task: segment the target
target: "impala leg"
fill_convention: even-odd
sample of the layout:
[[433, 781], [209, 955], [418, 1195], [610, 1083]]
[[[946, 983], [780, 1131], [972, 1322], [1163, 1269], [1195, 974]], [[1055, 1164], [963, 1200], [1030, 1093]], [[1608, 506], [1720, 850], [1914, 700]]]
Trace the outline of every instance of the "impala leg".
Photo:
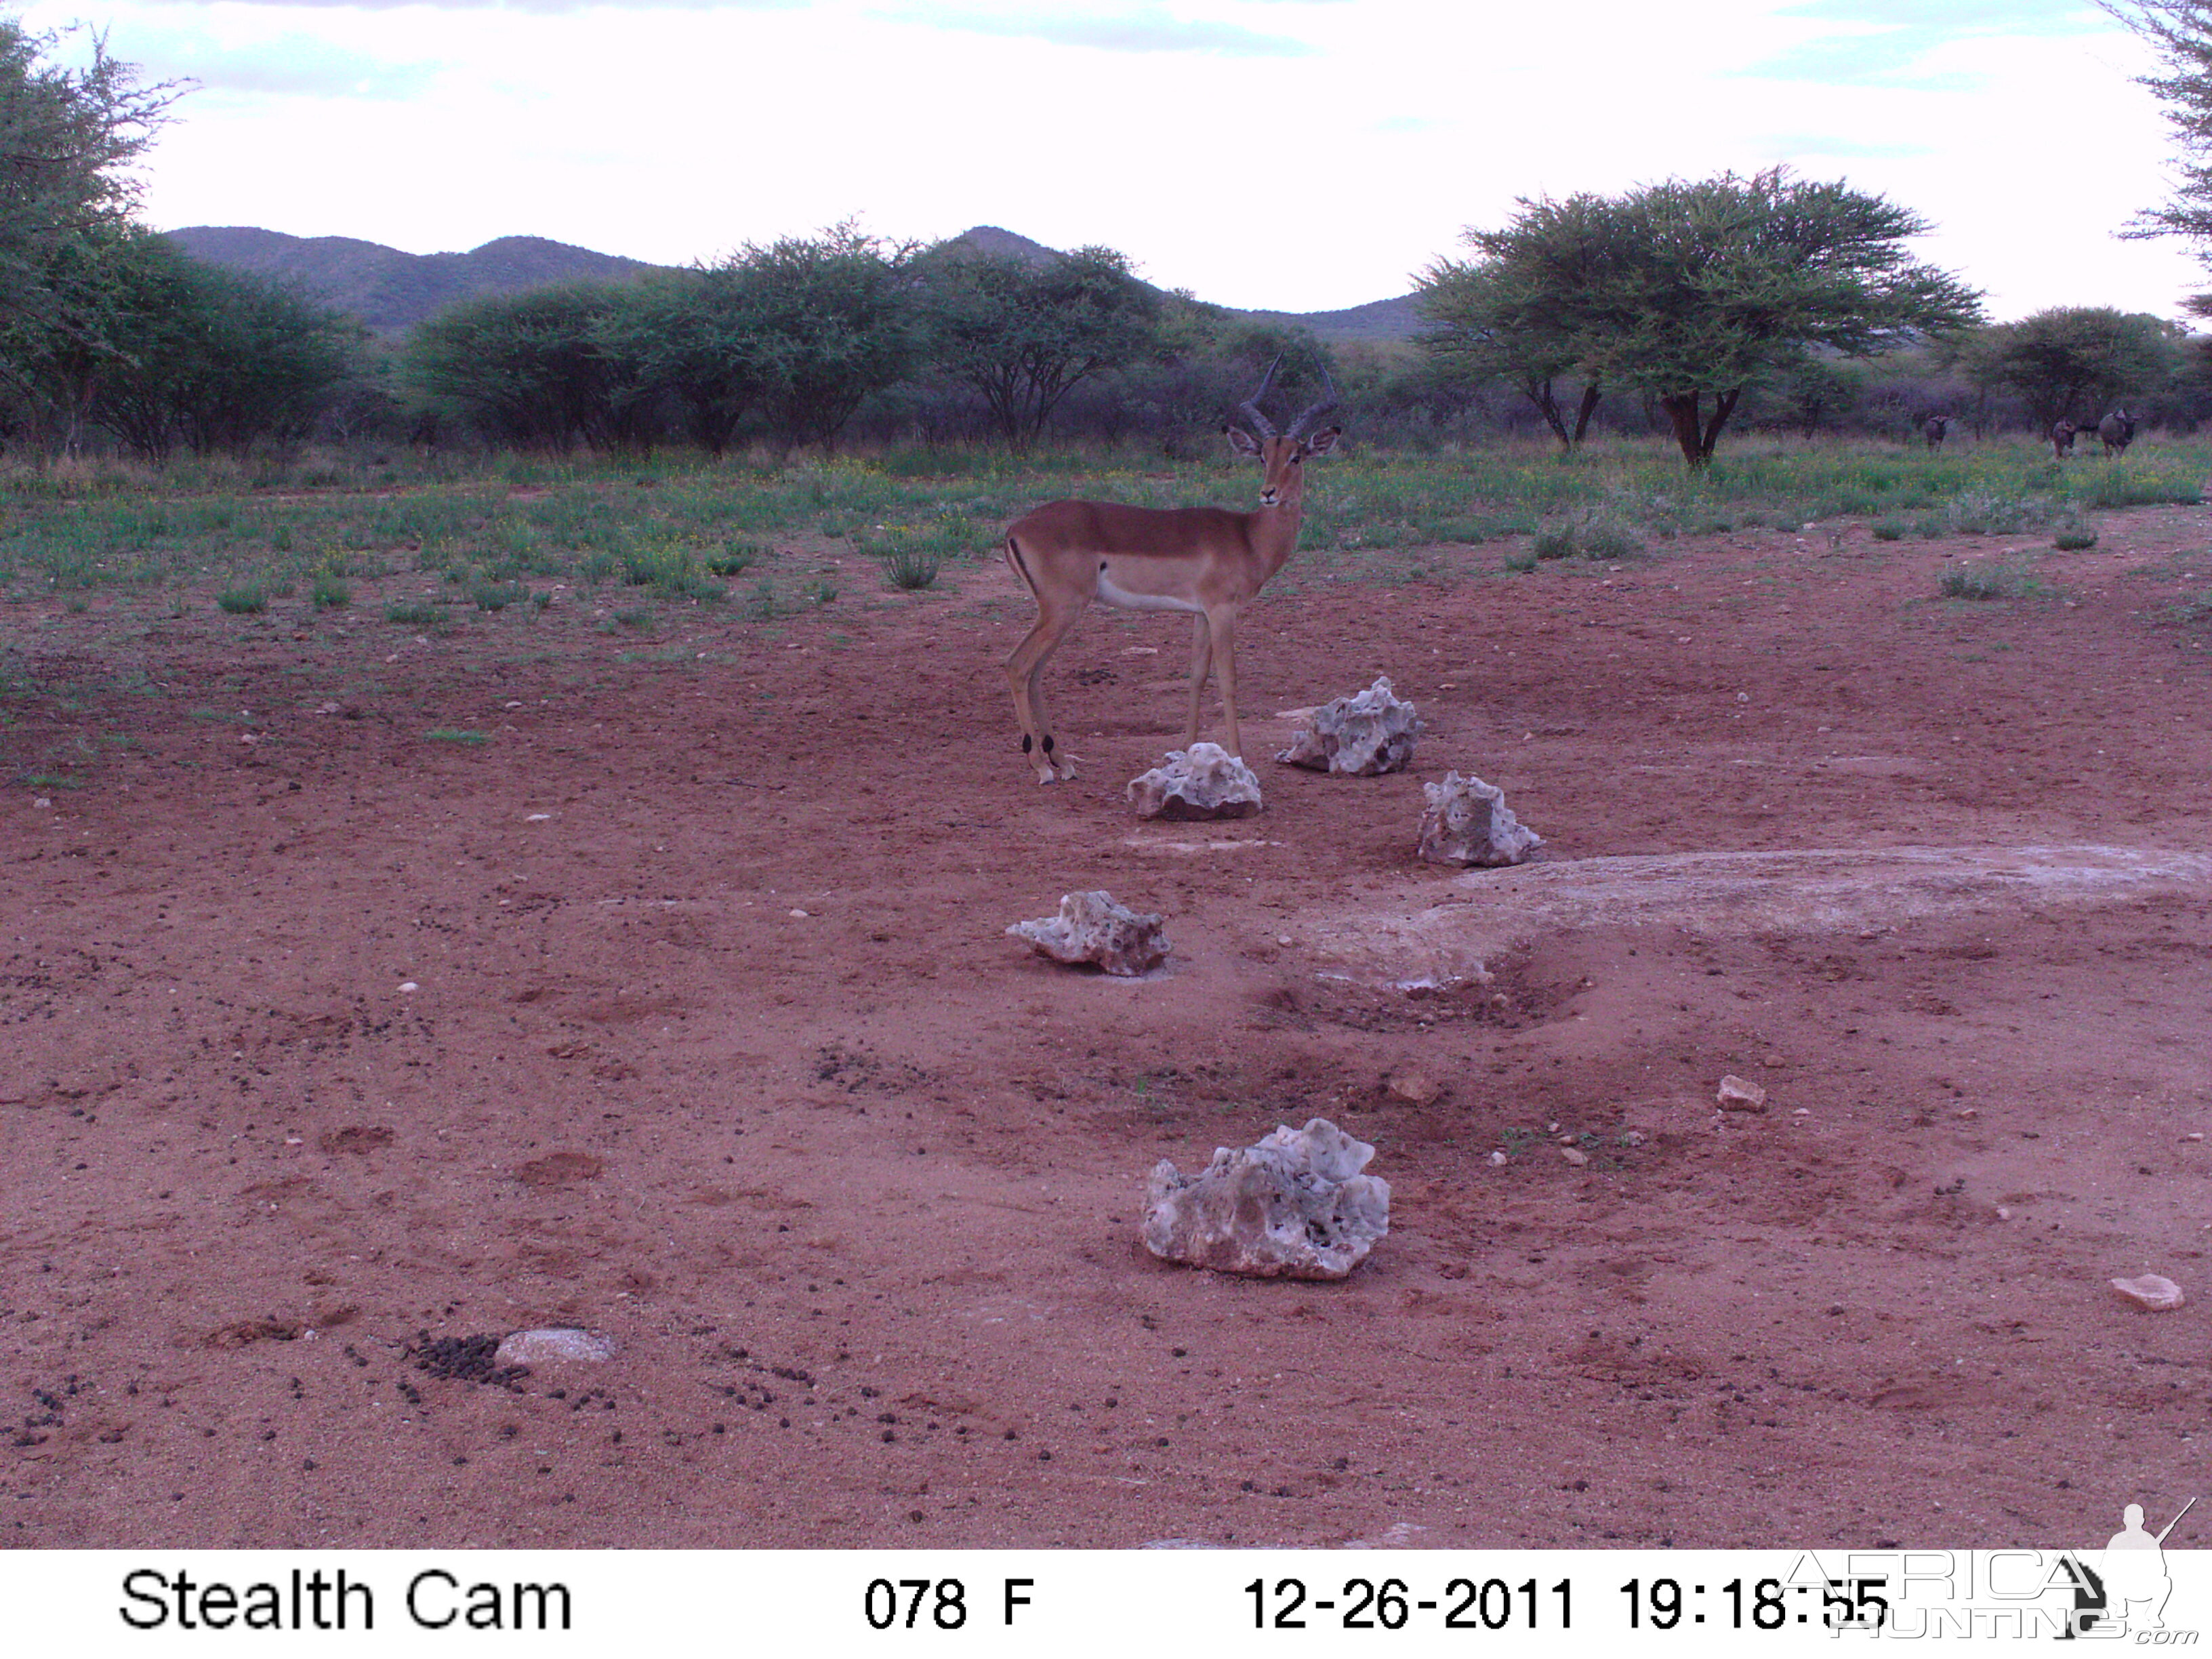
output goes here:
[[1005, 670], [1023, 732], [1023, 750], [1042, 784], [1074, 776], [1073, 755], [1058, 753], [1042, 702], [1042, 678], [1044, 665], [1073, 623], [1074, 614], [1061, 617], [1042, 613], [1036, 624], [1007, 659]]
[[1237, 685], [1234, 653], [1236, 617], [1234, 611], [1226, 610], [1209, 614], [1206, 619], [1210, 629], [1210, 652], [1218, 668], [1229, 753], [1241, 757], [1241, 738], [1236, 702]]
[[1203, 690], [1213, 665], [1211, 625], [1203, 613], [1194, 616], [1194, 642], [1188, 726], [1185, 745], [1186, 750], [1197, 742], [1200, 727], [1200, 703]]
[[[1076, 776], [1076, 763], [1080, 758], [1067, 748], [1058, 744], [1045, 700], [1042, 682], [1045, 660], [1041, 659], [1032, 670], [1029, 680], [1030, 702], [1039, 730], [1042, 733], [1041, 756], [1062, 781], [1073, 781]], [[1041, 783], [1053, 781], [1049, 775], [1040, 776]]]

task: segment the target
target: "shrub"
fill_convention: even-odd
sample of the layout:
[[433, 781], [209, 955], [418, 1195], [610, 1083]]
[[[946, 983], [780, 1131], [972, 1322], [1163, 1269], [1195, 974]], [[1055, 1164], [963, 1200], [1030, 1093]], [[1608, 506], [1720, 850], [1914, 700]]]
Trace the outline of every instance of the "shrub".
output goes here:
[[1939, 589], [1946, 598], [1986, 601], [2019, 597], [2027, 585], [2020, 571], [2001, 565], [1961, 564], [1947, 567], [1939, 575]]
[[335, 575], [325, 574], [316, 577], [312, 584], [311, 600], [313, 607], [319, 610], [341, 608], [349, 605], [352, 597], [351, 589]]
[[759, 561], [763, 550], [755, 544], [731, 541], [721, 552], [708, 555], [703, 562], [707, 570], [714, 575], [726, 578], [738, 575]]
[[903, 590], [920, 590], [932, 586], [941, 569], [939, 560], [934, 554], [918, 548], [902, 547], [884, 556], [884, 562], [887, 579], [893, 586]]
[[427, 604], [413, 604], [395, 602], [386, 605], [384, 614], [386, 621], [397, 624], [425, 628], [436, 626], [443, 620], [444, 612], [437, 606]]
[[234, 614], [258, 614], [265, 612], [268, 607], [268, 595], [265, 589], [256, 584], [227, 591], [218, 595], [217, 603], [222, 611]]
[[1909, 527], [1904, 520], [1894, 518], [1887, 518], [1875, 523], [1871, 527], [1871, 533], [1875, 539], [1885, 542], [1894, 542], [1903, 539]]
[[1607, 509], [1601, 507], [1580, 510], [1563, 520], [1546, 524], [1537, 530], [1533, 547], [1537, 559], [1580, 557], [1593, 561], [1614, 561], [1640, 556], [1645, 550], [1644, 539], [1637, 529]]
[[529, 597], [529, 590], [521, 583], [481, 581], [474, 586], [471, 596], [477, 609], [495, 613], [511, 605], [522, 602]]

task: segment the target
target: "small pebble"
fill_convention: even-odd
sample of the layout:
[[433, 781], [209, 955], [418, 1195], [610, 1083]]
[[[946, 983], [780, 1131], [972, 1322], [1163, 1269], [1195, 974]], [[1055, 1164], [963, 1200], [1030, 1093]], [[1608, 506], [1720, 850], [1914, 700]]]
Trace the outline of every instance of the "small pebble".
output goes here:
[[1570, 1164], [1576, 1167], [1586, 1166], [1589, 1161], [1588, 1155], [1578, 1148], [1571, 1146], [1563, 1146], [1560, 1150], [1561, 1156]]
[[539, 812], [527, 815], [525, 821], [533, 823], [549, 821], [551, 815], [548, 813]]
[[419, 989], [418, 984], [411, 981], [401, 982], [398, 988], [399, 992], [404, 994], [410, 994]]
[[787, 913], [791, 917], [799, 919], [808, 919], [811, 913], [803, 908], [793, 908]]
[[1725, 1075], [1719, 1082], [1717, 1098], [1721, 1109], [1746, 1112], [1758, 1112], [1765, 1110], [1767, 1097], [1765, 1090], [1758, 1085], [1732, 1075]]
[[1488, 1161], [1494, 1167], [1504, 1167], [1509, 1163], [1507, 1153], [1500, 1150], [1492, 1152]]
[[1294, 942], [1290, 935], [1279, 935], [1277, 939], [1278, 946], [1289, 947]]

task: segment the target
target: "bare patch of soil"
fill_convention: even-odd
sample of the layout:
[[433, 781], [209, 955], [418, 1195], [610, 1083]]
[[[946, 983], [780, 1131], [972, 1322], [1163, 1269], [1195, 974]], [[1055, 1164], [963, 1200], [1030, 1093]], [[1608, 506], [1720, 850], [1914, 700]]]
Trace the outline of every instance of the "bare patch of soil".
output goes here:
[[[1234, 827], [1136, 823], [1120, 789], [1180, 738], [1182, 628], [1161, 618], [1094, 616], [1050, 675], [1083, 779], [1040, 790], [1023, 764], [999, 665], [1027, 620], [1003, 571], [961, 570], [958, 592], [862, 595], [778, 625], [688, 611], [647, 642], [597, 632], [586, 601], [417, 635], [361, 614], [9, 611], [11, 769], [84, 757], [81, 789], [11, 787], [0, 800], [0, 1384], [9, 1430], [0, 1542], [56, 1546], [1126, 1546], [1160, 1538], [1289, 1545], [2003, 1544], [2101, 1537], [2124, 1501], [2171, 1514], [2202, 1468], [2212, 1303], [2212, 652], [2162, 609], [2212, 578], [2203, 511], [2165, 508], [2106, 520], [2102, 550], [2041, 562], [2063, 597], [1966, 605], [1936, 596], [1943, 561], [1989, 545], [1716, 537], [1631, 565], [1501, 574], [1497, 548], [1435, 551], [1467, 578], [1394, 589], [1315, 580], [1254, 607], [1239, 662], [1266, 813]], [[1372, 1141], [1395, 1194], [1392, 1234], [1344, 1285], [1226, 1280], [1153, 1262], [1135, 1241], [1143, 1174], [1321, 1114]], [[1289, 710], [1360, 688], [1386, 672], [1429, 721], [1413, 775], [1342, 780], [1271, 765]], [[1462, 877], [1413, 861], [1422, 783], [1449, 766], [1488, 778], [1549, 844], [1542, 865]], [[1001, 933], [1089, 887], [1169, 918], [1170, 965], [1133, 983], [1054, 968]], [[495, 1376], [495, 1335], [544, 1324], [608, 1333], [611, 1362]], [[2150, 1270], [2182, 1284], [2189, 1307], [2146, 1314], [2106, 1285]], [[1715, 1112], [1723, 1073], [1761, 1084], [1765, 1113]]]

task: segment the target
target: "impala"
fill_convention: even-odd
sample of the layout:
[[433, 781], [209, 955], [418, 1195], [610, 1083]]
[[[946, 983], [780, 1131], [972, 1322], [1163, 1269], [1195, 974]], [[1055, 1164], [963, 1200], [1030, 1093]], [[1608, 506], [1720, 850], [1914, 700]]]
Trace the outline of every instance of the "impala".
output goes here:
[[1022, 746], [1043, 784], [1075, 776], [1076, 756], [1057, 746], [1040, 689], [1044, 665], [1093, 599], [1120, 608], [1195, 613], [1186, 749], [1197, 741], [1201, 691], [1218, 662], [1228, 750], [1242, 754], [1236, 702], [1235, 635], [1238, 612], [1284, 565], [1295, 550], [1302, 514], [1304, 460], [1330, 453], [1341, 433], [1335, 426], [1314, 433], [1314, 423], [1337, 405], [1334, 387], [1279, 434], [1258, 408], [1276, 369], [1272, 363], [1258, 390], [1239, 406], [1258, 437], [1232, 424], [1224, 428], [1232, 449], [1260, 460], [1264, 470], [1257, 509], [1242, 514], [1211, 507], [1161, 510], [1082, 501], [1059, 501], [1039, 507], [1008, 527], [1005, 557], [1037, 603], [1037, 623], [1006, 660], [1006, 671], [1023, 732]]

